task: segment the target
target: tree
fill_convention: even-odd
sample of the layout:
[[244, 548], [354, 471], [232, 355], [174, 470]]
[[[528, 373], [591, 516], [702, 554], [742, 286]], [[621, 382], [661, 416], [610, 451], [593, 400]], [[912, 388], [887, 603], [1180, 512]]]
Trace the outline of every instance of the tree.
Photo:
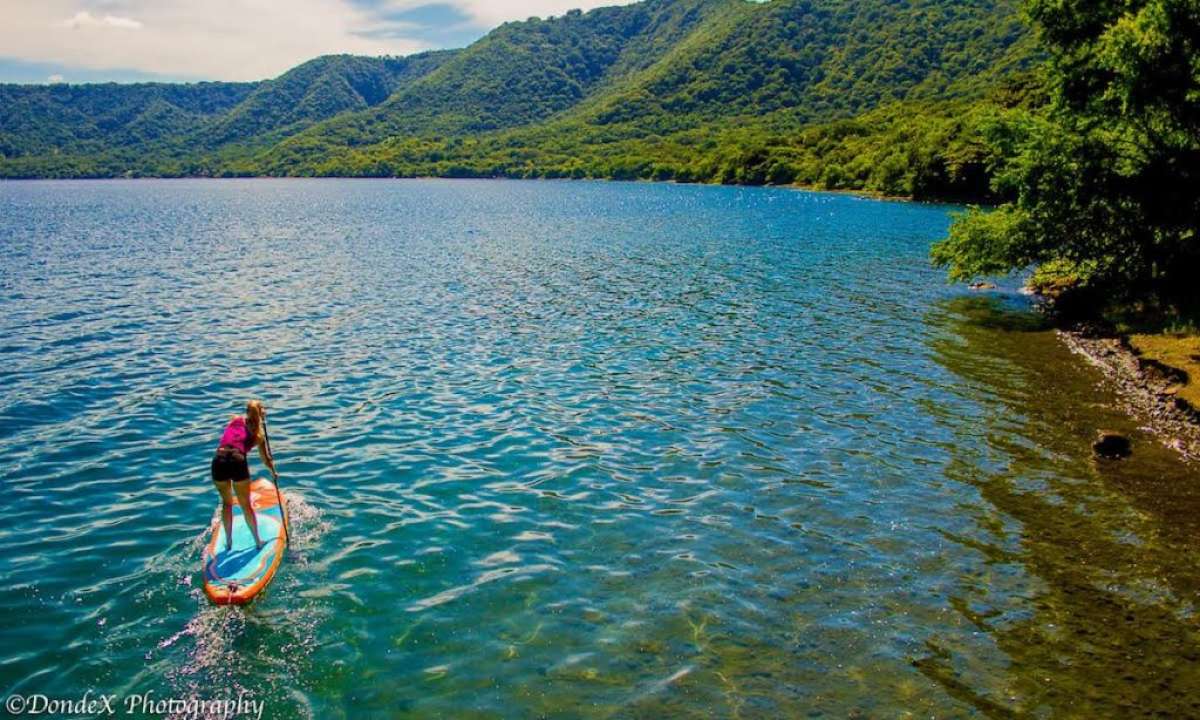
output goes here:
[[985, 131], [1000, 160], [993, 181], [995, 191], [1014, 200], [991, 212], [975, 209], [957, 217], [946, 239], [934, 246], [932, 257], [955, 281], [1038, 266], [1037, 280], [1068, 280], [1084, 294], [1117, 302], [1151, 301], [1176, 308], [1196, 302], [1200, 251], [1196, 220], [1200, 217], [1200, 0], [1030, 0], [1028, 9], [1049, 56], [1045, 70], [1053, 99], [1043, 111], [1012, 111]]

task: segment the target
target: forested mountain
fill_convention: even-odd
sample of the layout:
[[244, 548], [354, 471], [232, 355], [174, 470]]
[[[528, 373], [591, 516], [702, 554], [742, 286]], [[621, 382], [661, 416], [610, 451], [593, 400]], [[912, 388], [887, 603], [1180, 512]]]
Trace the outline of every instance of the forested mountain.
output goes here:
[[399, 89], [429, 74], [457, 53], [451, 51], [426, 53], [403, 58], [373, 58], [349, 56], [324, 56], [298, 66], [278, 78], [259, 83], [245, 100], [204, 126], [198, 136], [199, 141], [211, 146], [253, 138], [282, 129], [295, 131], [346, 111], [361, 110], [380, 104]]
[[[759, 182], [794, 181], [806, 176], [795, 168], [738, 173], [704, 165], [705, 157], [735, 155], [730, 147], [712, 147], [713, 138], [776, 147], [808, 126], [824, 126], [879, 108], [904, 106], [907, 114], [946, 116], [946, 104], [983, 99], [1034, 61], [1034, 43], [1014, 0], [775, 0], [646, 0], [636, 4], [505, 24], [467, 48], [398, 58], [321, 57], [272, 80], [247, 84], [44, 86], [0, 86], [0, 176], [233, 175], [558, 175]], [[911, 180], [879, 189], [912, 192]]]
[[768, 3], [721, 3], [729, 12], [712, 18], [694, 35], [673, 47], [663, 60], [634, 77], [620, 91], [598, 97], [590, 116], [603, 123], [648, 117], [700, 117], [756, 115], [782, 109], [794, 110], [799, 118], [817, 120], [848, 116], [891, 100], [955, 96], [1030, 59], [1030, 43], [1014, 2], [946, 2], [942, 0], [910, 0], [906, 2], [855, 2], [812, 0], [778, 0]]
[[381, 103], [402, 86], [429, 73], [457, 51], [422, 53], [404, 58], [373, 58], [342, 55], [316, 58], [274, 79], [255, 83], [223, 83], [171, 84], [159, 83], [26, 86], [0, 85], [0, 175], [35, 176], [110, 176], [134, 169], [136, 174], [188, 174], [176, 159], [202, 156], [226, 145], [277, 141], [308, 126], [347, 111], [362, 110]]
[[216, 118], [234, 109], [255, 90], [254, 83], [214, 83], [191, 84], [109, 84], [29, 86], [0, 84], [0, 152], [6, 159], [71, 152], [91, 152], [154, 139], [165, 134], [176, 134], [199, 128], [206, 119]]

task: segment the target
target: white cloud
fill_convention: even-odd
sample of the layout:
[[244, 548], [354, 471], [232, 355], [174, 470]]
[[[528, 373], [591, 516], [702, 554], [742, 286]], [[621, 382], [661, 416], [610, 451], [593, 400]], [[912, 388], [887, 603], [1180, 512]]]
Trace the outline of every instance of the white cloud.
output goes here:
[[384, 19], [386, 12], [442, 3], [454, 5], [479, 28], [489, 28], [508, 20], [561, 14], [571, 9], [621, 4], [632, 0], [380, 0], [370, 3], [359, 0], [65, 0], [0, 0], [0, 55], [25, 60], [93, 70], [119, 69], [221, 80], [255, 80], [275, 76], [298, 64], [322, 54], [402, 55], [430, 48], [416, 26], [409, 35], [404, 25]]
[[59, 83], [63, 83], [65, 79], [63, 75], [59, 74], [53, 74], [47, 77], [47, 82], [52, 84]]
[[[544, 17], [561, 15], [572, 9], [590, 10], [598, 7], [628, 4], [634, 0], [451, 0], [451, 4], [455, 5], [481, 24], [490, 27], [511, 20], [522, 20], [532, 17]], [[416, 5], [427, 4], [424, 0], [418, 0], [409, 4], [406, 0], [406, 4]]]
[[117, 28], [134, 29], [139, 29], [143, 27], [142, 23], [135, 20], [108, 15], [103, 18], [104, 25]]
[[185, 0], [129, 0], [108, 3], [98, 11], [95, 0], [84, 5], [78, 0], [0, 0], [0, 54], [27, 61], [48, 63], [94, 70], [121, 69], [223, 80], [255, 80], [275, 76], [294, 66], [321, 54], [346, 53], [367, 55], [408, 54], [425, 48], [422, 42], [402, 37], [368, 38], [357, 34], [371, 26], [371, 16], [346, 0], [208, 0], [202, 3]]
[[384, 0], [379, 5], [397, 10], [402, 10], [435, 4], [447, 4], [453, 6], [472, 19], [475, 24], [489, 29], [505, 22], [515, 20], [523, 20], [534, 17], [560, 16], [573, 9], [588, 10], [599, 7], [629, 4], [637, 0]]
[[76, 13], [71, 17], [61, 23], [65, 27], [71, 28], [94, 27], [106, 27], [122, 29], [139, 29], [143, 27], [142, 22], [126, 18], [109, 15], [101, 17], [93, 16], [90, 12], [83, 10]]

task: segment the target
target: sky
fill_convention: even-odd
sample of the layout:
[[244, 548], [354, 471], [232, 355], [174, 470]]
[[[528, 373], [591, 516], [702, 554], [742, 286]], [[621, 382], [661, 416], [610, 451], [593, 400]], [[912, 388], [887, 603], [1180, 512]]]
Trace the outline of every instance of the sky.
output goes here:
[[258, 80], [273, 77], [303, 62], [323, 54], [404, 55], [423, 50], [465, 46], [504, 21], [560, 15], [571, 9], [623, 4], [632, 0], [194, 0], [0, 0], [0, 82], [28, 83], [134, 81]]

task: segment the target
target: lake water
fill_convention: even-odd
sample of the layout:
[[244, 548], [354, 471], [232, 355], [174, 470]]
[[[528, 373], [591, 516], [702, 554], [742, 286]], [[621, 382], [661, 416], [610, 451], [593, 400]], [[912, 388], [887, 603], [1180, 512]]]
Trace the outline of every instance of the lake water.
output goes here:
[[[979, 295], [948, 285], [927, 262], [929, 244], [944, 234], [952, 209], [786, 190], [563, 182], [234, 180], [0, 183], [0, 456], [0, 690], [75, 699], [86, 693], [210, 699], [248, 696], [266, 702], [264, 717], [1113, 717], [1200, 715], [1200, 488], [1196, 470], [1135, 428], [1089, 366], [1065, 350], [1010, 289]], [[199, 590], [200, 551], [217, 500], [207, 466], [225, 420], [251, 396], [263, 398], [297, 537], [270, 591], [249, 608], [212, 608]], [[1100, 427], [1133, 432], [1135, 456], [1121, 463], [1093, 462], [1088, 443]]]

